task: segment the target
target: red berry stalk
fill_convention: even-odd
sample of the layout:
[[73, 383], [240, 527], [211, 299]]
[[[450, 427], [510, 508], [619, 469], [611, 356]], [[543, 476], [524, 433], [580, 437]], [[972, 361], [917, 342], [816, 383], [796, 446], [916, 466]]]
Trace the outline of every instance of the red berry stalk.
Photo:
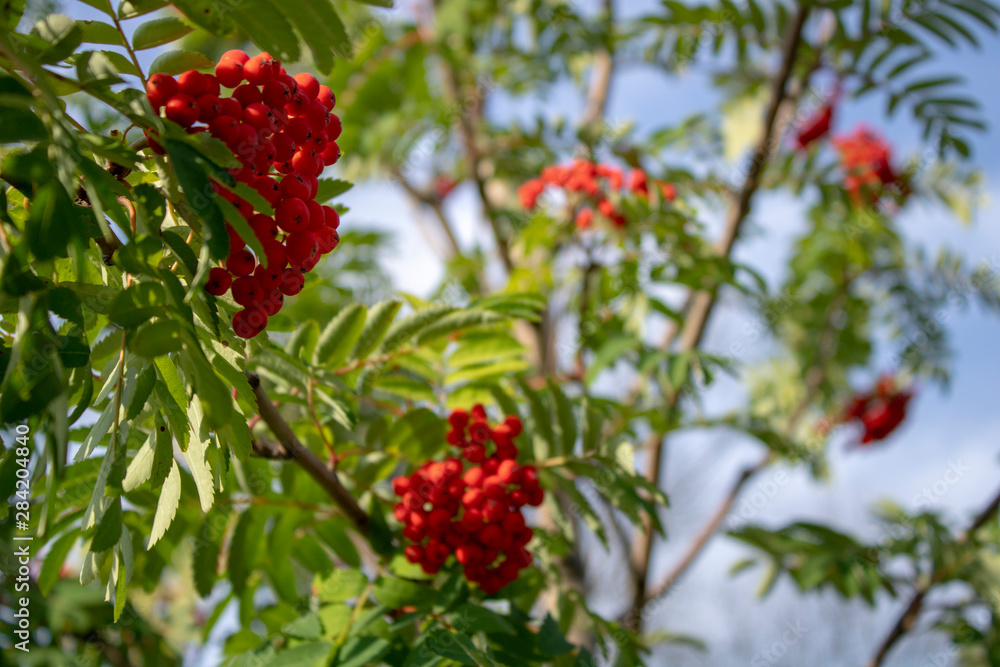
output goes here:
[[[312, 270], [321, 258], [339, 245], [339, 214], [334, 208], [317, 203], [318, 177], [324, 167], [336, 163], [341, 153], [336, 141], [341, 133], [341, 121], [332, 111], [336, 100], [329, 88], [307, 73], [290, 76], [273, 57], [264, 52], [252, 58], [240, 50], [225, 52], [212, 75], [191, 70], [175, 77], [157, 73], [148, 79], [147, 94], [152, 107], [191, 133], [205, 131], [227, 144], [242, 165], [229, 171], [233, 177], [255, 189], [274, 209], [273, 217], [256, 212], [251, 204], [218, 182], [212, 187], [244, 216], [266, 253], [256, 258], [240, 235], [227, 224], [231, 249], [223, 267], [212, 268], [205, 289], [217, 297], [229, 292], [242, 309], [232, 317], [234, 333], [248, 339], [263, 331], [269, 318], [281, 310], [285, 296], [297, 295], [304, 286], [304, 274]], [[149, 137], [150, 147], [161, 155], [164, 151], [154, 137]], [[221, 96], [222, 87], [233, 89], [229, 97]]]
[[393, 490], [402, 500], [394, 507], [394, 515], [404, 525], [403, 536], [412, 543], [404, 549], [407, 560], [419, 564], [428, 575], [438, 572], [453, 555], [469, 581], [477, 583], [486, 594], [494, 594], [517, 578], [519, 571], [531, 565], [532, 557], [525, 547], [533, 537], [533, 530], [527, 526], [521, 509], [526, 505], [537, 506], [543, 502], [544, 492], [539, 485], [537, 469], [516, 463], [518, 452], [514, 439], [523, 431], [520, 419], [510, 415], [501, 423], [491, 428], [482, 405], [476, 405], [470, 412], [455, 409], [449, 417], [448, 443], [462, 449], [462, 457], [471, 464], [467, 469], [460, 458], [449, 458], [442, 462], [427, 462], [409, 477], [399, 477], [393, 480]]

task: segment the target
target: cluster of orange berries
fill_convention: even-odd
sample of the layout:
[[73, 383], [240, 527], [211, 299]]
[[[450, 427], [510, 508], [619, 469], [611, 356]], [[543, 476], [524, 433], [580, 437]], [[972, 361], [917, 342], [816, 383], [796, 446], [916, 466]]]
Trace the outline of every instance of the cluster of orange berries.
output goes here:
[[[341, 152], [336, 142], [341, 133], [341, 120], [332, 111], [336, 100], [331, 90], [307, 73], [292, 76], [267, 52], [251, 57], [236, 49], [223, 54], [213, 75], [191, 70], [174, 77], [155, 73], [147, 83], [147, 95], [153, 107], [190, 132], [207, 132], [227, 144], [242, 165], [229, 171], [234, 178], [256, 190], [274, 209], [273, 217], [257, 212], [250, 203], [216, 181], [211, 184], [214, 191], [230, 202], [247, 221], [265, 252], [265, 257], [255, 257], [232, 226], [227, 224], [230, 249], [224, 267], [211, 268], [205, 290], [217, 297], [231, 291], [233, 299], [242, 307], [231, 320], [235, 334], [248, 339], [263, 331], [269, 318], [281, 309], [285, 297], [297, 294], [304, 286], [304, 274], [312, 270], [321, 258], [339, 245], [339, 213], [333, 208], [316, 202], [321, 171], [338, 160]], [[148, 137], [153, 150], [162, 154], [162, 148], [153, 136]], [[234, 89], [230, 97], [220, 97], [222, 87]]]
[[[574, 195], [579, 201], [570, 200], [575, 205], [575, 222], [578, 228], [587, 230], [592, 224], [596, 212], [619, 228], [626, 225], [626, 218], [611, 200], [611, 193], [627, 191], [648, 200], [650, 196], [650, 180], [642, 169], [633, 169], [626, 177], [620, 169], [612, 166], [579, 159], [566, 166], [553, 165], [546, 167], [538, 178], [531, 179], [520, 186], [518, 193], [522, 207], [528, 210], [534, 209], [546, 188], [553, 187], [565, 190], [568, 195]], [[671, 183], [654, 182], [659, 187], [664, 200], [673, 201], [676, 196], [675, 188]]]
[[849, 134], [841, 135], [833, 139], [833, 144], [840, 154], [842, 167], [846, 175], [844, 185], [853, 200], [859, 204], [863, 201], [862, 193], [867, 194], [870, 202], [876, 202], [885, 188], [892, 187], [904, 193], [906, 188], [903, 178], [894, 171], [891, 164], [891, 147], [877, 132], [862, 125]]
[[[539, 485], [537, 470], [531, 466], [521, 466], [515, 461], [518, 453], [514, 440], [522, 431], [522, 424], [515, 415], [492, 427], [482, 406], [477, 405], [469, 412], [459, 409], [449, 415], [448, 443], [462, 449], [463, 459], [473, 464], [467, 468], [459, 457], [427, 462], [411, 475], [393, 479], [393, 491], [402, 500], [394, 507], [394, 516], [404, 525], [403, 536], [412, 543], [405, 548], [405, 557], [429, 574], [438, 573], [452, 555], [463, 568], [466, 579], [479, 585], [486, 594], [494, 594], [517, 578], [520, 571], [531, 564], [533, 558], [526, 548], [534, 533], [526, 524], [522, 510], [525, 505], [538, 506], [544, 501], [544, 492]], [[488, 456], [487, 446], [495, 444], [494, 452]]]

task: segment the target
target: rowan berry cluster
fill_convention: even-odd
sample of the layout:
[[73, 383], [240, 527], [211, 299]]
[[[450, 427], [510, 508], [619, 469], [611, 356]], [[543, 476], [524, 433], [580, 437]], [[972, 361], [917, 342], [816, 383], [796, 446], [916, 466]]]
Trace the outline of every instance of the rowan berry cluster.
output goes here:
[[[412, 543], [405, 548], [405, 557], [429, 574], [437, 573], [452, 555], [463, 568], [465, 577], [471, 582], [477, 583], [486, 594], [494, 594], [517, 578], [519, 571], [531, 565], [532, 557], [525, 547], [534, 535], [532, 529], [526, 525], [522, 509], [526, 505], [539, 506], [544, 498], [536, 468], [516, 463], [518, 450], [513, 440], [523, 431], [518, 417], [510, 416], [492, 428], [482, 405], [476, 405], [470, 412], [455, 410], [449, 416], [450, 430], [447, 437], [449, 443], [462, 449], [462, 458], [471, 465], [466, 468], [461, 458], [427, 462], [409, 477], [398, 477], [393, 480], [393, 490], [402, 500], [394, 507], [394, 515], [404, 525], [403, 536]], [[495, 446], [491, 454], [487, 449], [491, 443]]]
[[907, 406], [913, 395], [912, 392], [901, 390], [893, 378], [883, 377], [878, 382], [874, 391], [856, 396], [849, 405], [844, 415], [844, 422], [858, 421], [863, 425], [864, 431], [861, 441], [862, 446], [889, 436], [905, 419]]
[[[205, 289], [217, 297], [231, 291], [233, 300], [242, 307], [232, 318], [234, 333], [248, 339], [263, 331], [269, 318], [281, 309], [285, 296], [298, 295], [304, 284], [304, 274], [312, 270], [322, 256], [339, 245], [339, 212], [316, 201], [321, 170], [338, 161], [341, 152], [336, 142], [341, 133], [341, 120], [332, 111], [336, 100], [331, 90], [306, 72], [292, 76], [267, 52], [251, 57], [236, 49], [224, 54], [212, 75], [191, 70], [174, 77], [160, 73], [151, 76], [146, 89], [152, 107], [192, 133], [205, 131], [227, 144], [242, 165], [229, 171], [236, 180], [252, 187], [273, 207], [274, 216], [258, 213], [250, 203], [216, 181], [211, 187], [236, 208], [250, 226], [265, 251], [265, 257], [256, 257], [233, 227], [227, 224], [230, 250], [223, 267], [211, 268]], [[148, 137], [154, 151], [163, 153], [154, 137]], [[220, 97], [222, 88], [234, 89], [229, 97]]]
[[906, 186], [904, 179], [893, 171], [891, 164], [891, 147], [880, 135], [870, 128], [860, 126], [852, 133], [835, 137], [832, 142], [840, 154], [842, 167], [846, 175], [844, 185], [852, 199], [859, 205], [863, 203], [865, 193], [870, 203], [876, 203], [886, 188], [890, 188], [905, 194]]
[[[562, 189], [566, 192], [568, 201], [574, 210], [574, 219], [578, 228], [587, 230], [593, 223], [596, 212], [618, 228], [626, 226], [626, 219], [618, 206], [612, 201], [613, 193], [625, 194], [629, 192], [646, 200], [650, 200], [650, 180], [642, 169], [633, 169], [626, 178], [621, 170], [612, 166], [579, 159], [566, 166], [555, 165], [544, 168], [540, 176], [530, 180], [521, 185], [518, 192], [522, 207], [529, 211], [535, 208], [541, 195], [550, 187]], [[673, 184], [654, 181], [664, 199], [672, 202], [676, 194]]]
[[807, 148], [813, 143], [821, 139], [829, 134], [831, 128], [833, 116], [833, 106], [832, 103], [823, 106], [810, 116], [804, 120], [798, 129], [795, 138], [798, 149], [803, 150]]

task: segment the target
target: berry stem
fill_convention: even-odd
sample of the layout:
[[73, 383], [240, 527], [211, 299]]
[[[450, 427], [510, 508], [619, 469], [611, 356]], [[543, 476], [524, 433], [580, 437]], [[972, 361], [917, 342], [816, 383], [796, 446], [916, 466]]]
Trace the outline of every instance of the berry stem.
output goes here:
[[112, 19], [118, 32], [121, 35], [124, 46], [133, 64], [142, 83], [143, 89], [145, 89], [147, 83], [147, 79], [143, 73], [142, 68], [131, 45], [122, 28], [121, 23], [116, 14], [112, 13]]

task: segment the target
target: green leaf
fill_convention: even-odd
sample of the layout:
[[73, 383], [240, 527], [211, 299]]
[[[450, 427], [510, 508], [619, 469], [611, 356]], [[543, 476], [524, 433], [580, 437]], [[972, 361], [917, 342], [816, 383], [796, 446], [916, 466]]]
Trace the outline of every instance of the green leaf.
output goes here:
[[0, 107], [0, 144], [4, 144], [35, 141], [42, 141], [48, 137], [48, 132], [42, 120], [30, 110], [25, 108], [5, 107]]
[[344, 180], [336, 179], [324, 178], [319, 180], [317, 194], [315, 198], [316, 202], [324, 203], [348, 191], [353, 187], [353, 183]]
[[222, 213], [215, 201], [210, 184], [203, 157], [194, 149], [185, 143], [171, 139], [166, 139], [164, 145], [181, 185], [187, 205], [205, 222], [207, 230], [207, 242], [213, 258], [223, 259], [227, 256], [229, 248], [228, 235]]
[[160, 492], [156, 510], [149, 536], [147, 548], [150, 548], [163, 537], [175, 517], [181, 494], [181, 476], [176, 462], [172, 462], [170, 470]]
[[[300, 59], [299, 43], [286, 16], [288, 10], [285, 4], [273, 4], [266, 0], [219, 0], [219, 4], [233, 20], [247, 35], [260, 50], [269, 52], [278, 59], [285, 62], [293, 62]], [[323, 2], [326, 0], [314, 0], [314, 2]]]
[[206, 458], [207, 450], [211, 442], [208, 430], [207, 419], [203, 409], [207, 402], [204, 396], [200, 393], [191, 400], [188, 407], [188, 415], [191, 426], [191, 439], [187, 449], [183, 453], [190, 472], [194, 479], [203, 512], [208, 512], [211, 508], [214, 501], [214, 478], [209, 464]]
[[116, 545], [121, 537], [123, 525], [122, 520], [121, 498], [115, 498], [109, 505], [101, 518], [91, 542], [91, 551], [98, 552], [109, 550]]
[[407, 606], [415, 606], [421, 608], [432, 606], [438, 596], [438, 591], [429, 585], [421, 584], [414, 582], [381, 575], [376, 581], [373, 593], [374, 598], [381, 604], [390, 609], [397, 609]]
[[44, 595], [48, 595], [54, 585], [59, 579], [60, 573], [69, 553], [75, 544], [79, 536], [79, 530], [74, 529], [69, 531], [53, 543], [45, 557], [40, 570], [37, 581], [40, 592]]
[[83, 32], [73, 19], [61, 14], [50, 14], [39, 20], [33, 27], [32, 32], [50, 45], [37, 58], [41, 64], [53, 64], [70, 56], [79, 47], [83, 40]]
[[584, 382], [589, 386], [605, 368], [609, 367], [622, 358], [625, 353], [638, 347], [641, 341], [632, 336], [615, 336], [604, 343], [587, 369]]
[[132, 36], [133, 49], [139, 51], [163, 45], [181, 38], [188, 34], [193, 30], [189, 25], [179, 18], [170, 16], [145, 22], [138, 26]]
[[313, 364], [331, 367], [336, 367], [343, 363], [360, 338], [365, 325], [367, 310], [363, 304], [352, 303], [340, 311], [329, 323], [324, 329], [320, 336], [313, 355]]
[[325, 642], [312, 642], [304, 644], [300, 644], [292, 648], [276, 654], [270, 661], [266, 663], [266, 667], [314, 667], [319, 661], [325, 661], [330, 652], [333, 648], [332, 644]]
[[222, 540], [228, 521], [231, 507], [224, 505], [215, 505], [207, 515], [201, 525], [195, 538], [192, 560], [193, 576], [196, 589], [201, 597], [207, 597], [211, 592], [218, 577], [218, 560]]
[[75, 23], [81, 29], [83, 43], [104, 44], [115, 46], [124, 46], [125, 44], [121, 34], [114, 26], [100, 21], [92, 20], [79, 20]]
[[173, 0], [173, 4], [192, 22], [204, 28], [209, 32], [218, 37], [228, 36], [234, 33], [235, 24], [226, 7], [222, 4], [213, 0]]
[[398, 311], [401, 306], [401, 301], [390, 300], [378, 303], [369, 310], [365, 324], [358, 341], [351, 355], [353, 359], [363, 360], [379, 345]]
[[385, 440], [384, 449], [390, 453], [397, 453], [410, 461], [415, 463], [427, 460], [444, 447], [446, 430], [444, 421], [430, 410], [420, 408], [409, 412], [394, 423]]
[[130, 345], [130, 349], [138, 355], [149, 358], [178, 351], [183, 348], [183, 343], [180, 324], [173, 320], [165, 320], [161, 319], [143, 326], [137, 331]]
[[250, 507], [241, 515], [233, 532], [229, 547], [229, 554], [227, 571], [235, 593], [240, 596], [247, 588], [247, 579], [261, 556], [264, 537], [264, 522], [268, 516], [254, 507]]
[[154, 60], [148, 71], [149, 75], [160, 73], [172, 75], [177, 75], [188, 70], [203, 70], [212, 69], [215, 63], [205, 55], [196, 52], [184, 50], [175, 50], [162, 53]]
[[363, 573], [355, 569], [337, 569], [327, 576], [323, 577], [317, 576], [313, 583], [313, 590], [322, 603], [336, 603], [343, 602], [360, 596], [368, 584], [368, 580]]
[[72, 242], [85, 242], [88, 236], [89, 220], [80, 208], [75, 206], [62, 186], [58, 181], [52, 181], [40, 187], [32, 199], [31, 209], [25, 231], [29, 247], [39, 260], [51, 259], [57, 256], [66, 257], [67, 247]]
[[162, 8], [170, 4], [165, 0], [122, 0], [119, 5], [118, 10], [118, 14], [119, 18], [124, 19], [134, 18]]
[[282, 629], [283, 634], [302, 639], [317, 639], [321, 636], [323, 629], [319, 616], [315, 613], [310, 612], [285, 625]]
[[[390, 645], [387, 640], [379, 637], [365, 635], [352, 637], [348, 639], [340, 649], [336, 663], [340, 667], [368, 667], [372, 665], [380, 664], [380, 658], [389, 651]], [[283, 659], [282, 665], [286, 664]]]
[[451, 625], [462, 630], [491, 633], [515, 634], [515, 629], [507, 619], [491, 610], [475, 604], [465, 603], [449, 614], [449, 618]]
[[573, 645], [567, 642], [557, 623], [550, 614], [547, 613], [538, 634], [538, 649], [547, 655], [554, 656], [564, 655], [574, 649]]
[[338, 55], [349, 61], [353, 57], [351, 43], [343, 23], [331, 4], [328, 0], [271, 0], [292, 23], [312, 52], [318, 70], [324, 74], [329, 74], [333, 67], [334, 56]]
[[167, 298], [165, 290], [160, 284], [153, 282], [140, 282], [130, 287], [119, 294], [112, 305], [108, 317], [111, 322], [126, 328], [136, 327], [157, 315], [162, 315], [167, 304]]

